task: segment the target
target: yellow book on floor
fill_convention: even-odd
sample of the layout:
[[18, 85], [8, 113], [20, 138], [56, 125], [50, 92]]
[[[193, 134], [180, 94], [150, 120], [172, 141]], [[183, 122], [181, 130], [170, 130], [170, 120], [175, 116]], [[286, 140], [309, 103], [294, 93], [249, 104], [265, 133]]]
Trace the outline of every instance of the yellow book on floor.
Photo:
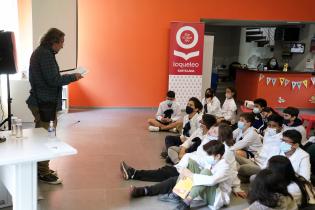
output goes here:
[[191, 190], [193, 186], [193, 180], [191, 178], [185, 177], [184, 178], [180, 178], [179, 180], [173, 189], [173, 193], [174, 193], [183, 199], [185, 199]]

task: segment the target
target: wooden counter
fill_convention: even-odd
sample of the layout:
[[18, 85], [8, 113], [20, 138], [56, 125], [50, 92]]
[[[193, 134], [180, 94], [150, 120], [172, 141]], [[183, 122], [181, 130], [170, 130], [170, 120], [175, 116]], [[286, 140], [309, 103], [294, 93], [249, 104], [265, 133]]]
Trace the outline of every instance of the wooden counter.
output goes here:
[[[299, 108], [315, 108], [315, 105], [311, 103], [311, 97], [315, 95], [315, 84], [314, 86], [311, 79], [312, 77], [315, 83], [315, 72], [305, 72], [291, 71], [287, 72], [277, 71], [265, 71], [243, 70], [237, 70], [236, 79], [237, 100], [243, 101], [246, 100], [253, 100], [256, 98], [263, 98], [267, 100], [269, 106], [276, 108], [284, 108], [288, 106], [293, 106]], [[295, 84], [293, 89], [292, 81]], [[305, 85], [307, 82], [307, 88]], [[300, 84], [300, 88], [298, 87]]]

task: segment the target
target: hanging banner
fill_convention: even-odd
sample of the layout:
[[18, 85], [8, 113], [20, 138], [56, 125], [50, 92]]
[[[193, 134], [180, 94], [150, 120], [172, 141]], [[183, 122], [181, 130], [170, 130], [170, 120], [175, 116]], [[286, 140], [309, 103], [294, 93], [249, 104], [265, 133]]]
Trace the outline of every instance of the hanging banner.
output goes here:
[[311, 77], [312, 84], [315, 85], [315, 77]]
[[294, 89], [297, 84], [297, 82], [293, 81], [291, 82], [292, 86], [293, 91]]
[[271, 79], [272, 81], [272, 85], [274, 86], [277, 80], [277, 78], [273, 78]]
[[308, 84], [308, 80], [304, 80], [303, 83], [306, 88], [307, 88]]
[[285, 78], [284, 85], [285, 87], [289, 84], [290, 80], [286, 79]]
[[282, 87], [285, 80], [285, 78], [279, 78], [280, 84]]
[[259, 76], [259, 82], [265, 77], [263, 76], [265, 75], [261, 74]]
[[299, 90], [300, 90], [302, 83], [301, 81], [297, 82], [296, 85], [297, 85]]
[[271, 80], [271, 78], [269, 77], [267, 77], [266, 80], [267, 85], [269, 85], [269, 84]]
[[204, 23], [193, 23], [175, 22], [171, 22], [170, 40], [169, 63], [169, 90], [175, 91], [176, 95], [176, 99], [178, 103], [180, 103], [182, 109], [186, 107], [187, 102], [189, 98], [193, 96], [201, 99], [202, 79], [202, 67], [203, 59], [204, 37]]

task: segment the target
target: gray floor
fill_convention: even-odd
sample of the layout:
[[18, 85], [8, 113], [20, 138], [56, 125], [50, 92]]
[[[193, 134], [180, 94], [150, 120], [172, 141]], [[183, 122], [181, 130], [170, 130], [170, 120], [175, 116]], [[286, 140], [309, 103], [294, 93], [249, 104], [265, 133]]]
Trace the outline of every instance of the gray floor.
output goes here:
[[[78, 150], [78, 154], [74, 156], [64, 157], [51, 161], [51, 167], [57, 170], [59, 175], [64, 181], [63, 185], [55, 186], [40, 183], [39, 188], [44, 199], [39, 201], [39, 209], [44, 210], [104, 210], [108, 209], [123, 210], [156, 210], [160, 209], [169, 210], [174, 208], [174, 204], [169, 204], [157, 201], [157, 197], [148, 197], [130, 200], [128, 192], [129, 187], [132, 183], [137, 186], [142, 186], [152, 183], [137, 181], [124, 181], [121, 177], [119, 167], [120, 161], [125, 160], [131, 165], [137, 168], [152, 169], [162, 166], [164, 164], [159, 155], [164, 143], [164, 137], [170, 133], [151, 133], [147, 131], [146, 119], [155, 115], [155, 110], [143, 109], [96, 109], [92, 110], [83, 110], [63, 115], [59, 121], [57, 132], [57, 136], [74, 147]], [[243, 209], [247, 206], [246, 201], [232, 196], [232, 201], [230, 206], [224, 209], [229, 209], [234, 210]], [[203, 210], [208, 208], [204, 207]]]

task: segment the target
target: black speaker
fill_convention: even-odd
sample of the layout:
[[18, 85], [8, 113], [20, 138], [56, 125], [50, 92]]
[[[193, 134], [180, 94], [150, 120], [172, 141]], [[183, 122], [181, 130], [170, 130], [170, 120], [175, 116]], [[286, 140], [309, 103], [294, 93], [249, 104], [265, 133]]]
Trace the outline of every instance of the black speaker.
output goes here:
[[0, 31], [0, 74], [14, 74], [17, 72], [16, 63], [16, 57], [15, 40], [14, 33], [12, 32], [6, 32]]

